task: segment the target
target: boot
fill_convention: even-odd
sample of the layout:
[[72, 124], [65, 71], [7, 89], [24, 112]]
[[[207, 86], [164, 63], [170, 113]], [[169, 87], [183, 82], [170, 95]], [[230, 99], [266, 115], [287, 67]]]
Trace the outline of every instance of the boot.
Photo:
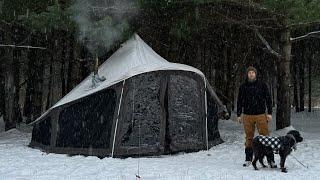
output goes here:
[[252, 147], [246, 147], [245, 150], [245, 156], [246, 154], [245, 163], [242, 165], [245, 167], [250, 166], [253, 158], [253, 152]]

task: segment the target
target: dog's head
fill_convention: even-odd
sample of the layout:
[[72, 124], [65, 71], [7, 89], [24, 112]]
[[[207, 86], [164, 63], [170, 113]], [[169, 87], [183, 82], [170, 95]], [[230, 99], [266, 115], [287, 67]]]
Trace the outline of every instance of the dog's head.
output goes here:
[[303, 139], [300, 134], [299, 131], [295, 130], [292, 130], [290, 131], [286, 134], [291, 134], [295, 139], [297, 143], [304, 141], [303, 140]]

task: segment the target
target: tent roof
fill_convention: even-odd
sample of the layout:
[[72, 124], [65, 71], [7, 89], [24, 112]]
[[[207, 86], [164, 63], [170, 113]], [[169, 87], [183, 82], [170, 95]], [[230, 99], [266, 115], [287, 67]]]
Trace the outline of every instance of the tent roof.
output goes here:
[[[203, 77], [206, 82], [208, 87], [210, 86], [205, 78], [204, 74], [199, 70], [193, 67], [187, 65], [175, 63], [171, 63], [166, 60], [159, 55], [149, 46], [136, 34], [126, 42], [121, 45], [123, 46], [119, 49], [108, 59], [99, 67], [98, 73], [101, 78], [103, 76], [107, 79], [104, 81], [99, 83], [97, 87], [92, 88], [92, 79], [93, 73], [91, 74], [59, 101], [52, 107], [43, 114], [38, 119], [31, 123], [32, 124], [37, 122], [47, 115], [51, 110], [55, 108], [84, 97], [104, 89], [124, 80], [139, 74], [155, 71], [162, 70], [178, 70], [195, 72], [196, 73]], [[213, 97], [217, 100], [219, 105], [225, 109], [225, 107], [212, 89], [211, 93]]]
[[203, 73], [199, 70], [195, 68], [183, 64], [171, 63], [166, 60], [159, 55], [149, 46], [136, 34], [133, 37], [123, 44], [121, 48], [119, 49], [108, 59], [100, 66], [98, 72], [99, 76], [103, 76], [107, 79], [102, 82], [96, 87], [92, 89], [92, 78], [93, 74], [90, 75], [69, 93], [53, 106], [52, 108], [54, 108], [92, 94], [108, 87], [131, 77], [142, 73], [160, 70], [176, 70], [191, 71], [196, 73], [204, 77]]

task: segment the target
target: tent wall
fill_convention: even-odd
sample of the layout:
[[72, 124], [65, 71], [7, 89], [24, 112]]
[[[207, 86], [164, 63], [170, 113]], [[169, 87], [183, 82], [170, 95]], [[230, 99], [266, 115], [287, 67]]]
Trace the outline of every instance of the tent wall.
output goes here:
[[222, 139], [221, 141], [218, 125], [219, 116], [218, 118], [219, 105], [220, 106], [216, 100], [215, 102], [215, 97], [210, 96], [210, 94], [211, 93], [207, 92], [207, 113], [208, 131], [208, 139], [210, 146], [211, 147], [218, 144], [222, 143]]
[[52, 121], [51, 117], [49, 116], [39, 123], [36, 124], [33, 129], [32, 133], [32, 137], [31, 141], [34, 142], [36, 142], [45, 146], [49, 146], [51, 141], [52, 128], [51, 124], [52, 124], [51, 120]]
[[64, 108], [60, 113], [58, 122], [59, 130], [57, 135], [56, 146], [59, 147], [91, 148], [110, 149], [110, 144], [111, 130], [115, 108], [114, 104], [116, 104], [116, 91], [113, 89], [107, 89], [100, 93], [97, 93], [88, 97], [82, 99], [78, 102], [74, 104]]
[[[203, 77], [193, 72], [192, 71], [157, 71], [140, 74], [118, 83], [108, 88], [72, 102], [55, 108], [35, 125], [33, 130], [32, 139], [30, 146], [40, 148], [46, 151], [51, 152], [69, 154], [78, 154], [102, 156], [111, 156], [112, 147], [114, 142], [114, 157], [123, 157], [143, 155], [157, 155], [173, 153], [184, 151], [197, 151], [202, 149], [206, 149], [206, 117], [208, 122], [208, 139], [211, 145], [217, 144], [221, 141], [218, 129], [218, 106], [216, 101], [212, 97], [208, 96], [208, 101], [205, 100], [205, 83]], [[119, 105], [122, 89], [123, 87], [121, 106]], [[208, 113], [205, 112], [205, 105], [206, 101], [207, 105]], [[117, 129], [115, 123], [118, 118]], [[118, 109], [120, 113], [118, 117]]]
[[120, 119], [118, 127], [115, 152], [115, 156], [138, 155], [140, 154], [149, 155], [163, 154], [164, 150], [163, 145], [164, 139], [163, 134], [165, 115], [162, 108], [163, 100], [161, 97], [163, 86], [162, 79], [166, 73], [165, 71], [158, 71], [156, 72], [146, 73], [138, 75], [126, 80], [123, 96], [123, 100], [119, 119]]
[[[117, 116], [118, 104], [120, 100], [120, 96], [122, 83], [118, 83], [118, 84], [93, 94], [87, 97], [82, 98], [54, 109], [46, 116], [42, 120], [35, 124], [30, 145], [32, 147], [38, 147], [50, 152], [72, 154], [98, 155], [99, 156], [109, 156], [111, 151], [111, 145], [113, 141], [112, 135], [115, 123], [114, 122]], [[43, 143], [42, 137], [52, 143]], [[51, 128], [45, 133], [45, 125]], [[50, 137], [47, 135], [49, 131]]]
[[126, 81], [125, 89], [123, 97], [123, 103], [118, 127], [115, 152], [115, 156], [153, 155], [163, 154], [184, 151], [196, 151], [204, 148], [206, 144], [205, 129], [205, 110], [204, 81], [202, 77], [193, 72], [179, 71], [156, 71], [135, 76]]
[[190, 150], [194, 151], [204, 148], [206, 144], [205, 129], [206, 131], [205, 116], [205, 103], [204, 83], [203, 78], [194, 73], [186, 72], [171, 72], [168, 81], [168, 120], [167, 118], [168, 134], [167, 136], [170, 140], [170, 152], [177, 152], [186, 150]]

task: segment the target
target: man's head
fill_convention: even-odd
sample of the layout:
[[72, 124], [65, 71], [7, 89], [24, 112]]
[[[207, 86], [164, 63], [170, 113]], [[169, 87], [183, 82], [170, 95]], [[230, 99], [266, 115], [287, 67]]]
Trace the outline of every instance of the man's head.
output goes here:
[[257, 76], [257, 69], [252, 66], [250, 66], [248, 67], [246, 73], [247, 71], [247, 78], [249, 82], [254, 82], [256, 80]]

